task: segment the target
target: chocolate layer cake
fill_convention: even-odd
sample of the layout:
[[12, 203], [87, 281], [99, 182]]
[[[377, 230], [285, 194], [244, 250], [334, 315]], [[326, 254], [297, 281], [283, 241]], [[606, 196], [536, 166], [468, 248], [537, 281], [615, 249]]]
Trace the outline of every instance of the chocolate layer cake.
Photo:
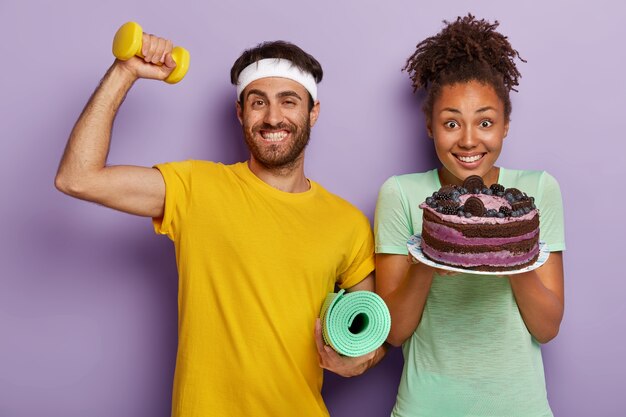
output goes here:
[[462, 187], [449, 185], [442, 187], [419, 206], [423, 209], [423, 223], [421, 248], [424, 255], [437, 263], [466, 269], [484, 271], [505, 271], [516, 270], [532, 264], [536, 261], [539, 255], [539, 214], [534, 203], [534, 198], [514, 188], [505, 189], [501, 184], [494, 184], [487, 189], [480, 176], [470, 176], [464, 182]]

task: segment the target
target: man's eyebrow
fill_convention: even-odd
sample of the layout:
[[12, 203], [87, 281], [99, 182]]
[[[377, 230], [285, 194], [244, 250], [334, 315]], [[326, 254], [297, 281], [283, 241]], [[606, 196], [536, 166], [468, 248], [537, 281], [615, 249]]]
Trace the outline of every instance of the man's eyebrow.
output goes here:
[[[292, 90], [286, 90], [288, 91], [283, 91], [277, 94], [276, 95], [277, 98], [292, 97], [294, 97], [300, 100], [302, 100], [302, 99], [299, 94]], [[268, 98], [268, 96], [264, 91], [256, 89], [252, 89], [247, 93], [246, 98], [251, 97], [249, 96], [254, 95], [262, 97], [266, 99]]]
[[246, 96], [246, 98], [250, 97], [251, 95], [255, 95], [260, 96], [264, 98], [266, 98], [268, 97], [266, 93], [260, 90], [256, 89], [253, 89], [249, 90]]
[[279, 98], [290, 97], [294, 97], [300, 100], [302, 100], [302, 99], [296, 92], [292, 90], [287, 90], [289, 91], [284, 91], [277, 94], [278, 99]]

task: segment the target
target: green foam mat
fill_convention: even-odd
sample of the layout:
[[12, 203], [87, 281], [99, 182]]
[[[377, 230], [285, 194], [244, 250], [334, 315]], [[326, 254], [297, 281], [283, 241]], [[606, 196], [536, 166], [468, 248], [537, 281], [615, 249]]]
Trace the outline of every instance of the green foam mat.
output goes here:
[[324, 301], [320, 315], [323, 337], [326, 343], [341, 355], [352, 357], [361, 356], [375, 350], [383, 344], [389, 334], [391, 323], [391, 318], [387, 306], [380, 296], [370, 291], [358, 291], [347, 293], [342, 290], [337, 293], [329, 293]]

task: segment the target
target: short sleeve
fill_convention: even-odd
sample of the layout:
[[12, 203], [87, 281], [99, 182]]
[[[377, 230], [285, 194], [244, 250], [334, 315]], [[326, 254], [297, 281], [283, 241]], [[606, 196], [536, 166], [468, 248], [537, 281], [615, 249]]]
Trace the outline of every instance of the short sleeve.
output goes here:
[[540, 240], [545, 241], [550, 251], [552, 252], [565, 250], [564, 221], [562, 198], [559, 185], [555, 178], [546, 172], [544, 172], [540, 179], [539, 190], [540, 195], [538, 196], [537, 203], [540, 213]]
[[171, 162], [153, 166], [158, 169], [163, 176], [166, 188], [164, 213], [162, 217], [152, 219], [155, 232], [158, 234], [167, 235], [171, 240], [175, 240], [180, 230], [188, 208], [191, 185], [192, 161], [185, 161], [181, 162]]
[[397, 254], [406, 255], [408, 252], [407, 245], [407, 241], [413, 233], [412, 227], [400, 185], [395, 176], [388, 179], [381, 187], [378, 198], [376, 207], [374, 231], [375, 235], [375, 247], [376, 253], [387, 254]]
[[355, 231], [355, 237], [353, 246], [349, 257], [347, 267], [338, 277], [337, 282], [340, 288], [345, 289], [349, 288], [359, 283], [371, 273], [375, 269], [374, 250], [374, 240], [373, 235], [369, 221], [363, 214], [359, 212], [360, 219], [357, 223], [357, 228]]

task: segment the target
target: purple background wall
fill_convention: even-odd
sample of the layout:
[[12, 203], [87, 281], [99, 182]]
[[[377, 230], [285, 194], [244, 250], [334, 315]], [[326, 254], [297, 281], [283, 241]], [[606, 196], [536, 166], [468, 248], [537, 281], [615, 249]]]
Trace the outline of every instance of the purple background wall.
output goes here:
[[[176, 86], [142, 80], [131, 91], [116, 122], [109, 162], [146, 165], [191, 157], [231, 162], [247, 157], [234, 112], [234, 92], [227, 79], [230, 66], [240, 52], [262, 40], [288, 39], [315, 55], [324, 65], [325, 77], [320, 89], [322, 112], [307, 155], [307, 174], [360, 207], [372, 219], [379, 186], [389, 175], [430, 169], [436, 162], [406, 75], [399, 70], [418, 41], [439, 31], [442, 21], [469, 12], [501, 22], [501, 29], [526, 59], [519, 93], [513, 95], [512, 126], [499, 163], [505, 167], [549, 170], [561, 183], [566, 213], [566, 312], [559, 337], [543, 348], [549, 396], [557, 417], [626, 416], [626, 400], [624, 396], [626, 284], [619, 270], [624, 223], [613, 215], [624, 214], [625, 139], [624, 118], [626, 87], [624, 78], [626, 26], [622, 20], [626, 7], [615, 1], [520, 2], [482, 1], [470, 7], [467, 1], [395, 1], [379, 2], [318, 0], [314, 2], [206, 1], [0, 1], [0, 148], [2, 236], [0, 240], [0, 417], [119, 417], [168, 416], [176, 345], [176, 268], [171, 242], [152, 233], [150, 221], [68, 198], [53, 189], [53, 178], [67, 137], [77, 116], [112, 60], [109, 44], [119, 24], [137, 19], [147, 31], [169, 37], [191, 50], [192, 64], [186, 79]], [[327, 375], [324, 394], [333, 416], [387, 416], [393, 404], [403, 359], [396, 349], [382, 364], [361, 378], [345, 379]]]

